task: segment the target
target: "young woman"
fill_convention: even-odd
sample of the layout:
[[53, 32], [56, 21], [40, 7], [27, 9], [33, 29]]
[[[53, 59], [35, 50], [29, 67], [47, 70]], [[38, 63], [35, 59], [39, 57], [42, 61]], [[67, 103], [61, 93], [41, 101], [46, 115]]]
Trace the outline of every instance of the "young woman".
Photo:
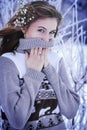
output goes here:
[[66, 130], [62, 115], [69, 119], [71, 119], [75, 116], [79, 106], [79, 97], [76, 93], [71, 90], [71, 87], [64, 63], [63, 58], [58, 58], [58, 56], [49, 49], [53, 46], [53, 40], [57, 33], [59, 25], [61, 21], [61, 14], [57, 11], [55, 7], [43, 1], [35, 1], [37, 2], [32, 2], [25, 5], [21, 8], [19, 10], [15, 15], [8, 23], [7, 27], [0, 31], [0, 36], [2, 37], [2, 41], [0, 51], [1, 56], [0, 59], [0, 101], [2, 108], [2, 120], [3, 118], [2, 127], [3, 130], [40, 130]]

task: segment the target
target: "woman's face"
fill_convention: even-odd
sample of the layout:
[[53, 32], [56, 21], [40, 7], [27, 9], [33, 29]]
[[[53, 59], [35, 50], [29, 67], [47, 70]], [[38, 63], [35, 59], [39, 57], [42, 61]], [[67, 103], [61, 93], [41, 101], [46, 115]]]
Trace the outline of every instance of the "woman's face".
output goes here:
[[41, 38], [43, 40], [48, 42], [49, 41], [53, 39], [55, 35], [57, 26], [57, 22], [56, 18], [47, 18], [43, 19], [40, 19], [31, 24], [30, 26], [24, 34], [24, 37], [27, 38]]

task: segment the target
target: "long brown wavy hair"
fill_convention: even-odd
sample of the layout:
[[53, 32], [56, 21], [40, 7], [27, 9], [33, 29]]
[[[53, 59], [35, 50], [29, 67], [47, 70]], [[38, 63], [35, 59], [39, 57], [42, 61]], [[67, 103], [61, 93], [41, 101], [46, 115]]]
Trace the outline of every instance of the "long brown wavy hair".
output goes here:
[[23, 35], [22, 29], [28, 29], [32, 22], [34, 22], [39, 19], [50, 18], [56, 18], [57, 20], [57, 25], [55, 37], [58, 31], [58, 26], [60, 25], [62, 18], [61, 14], [60, 13], [56, 8], [47, 2], [45, 1], [34, 1], [32, 2], [25, 5], [21, 8], [18, 11], [9, 21], [7, 24], [7, 25], [4, 29], [0, 30], [0, 38], [2, 38], [1, 42], [0, 51], [0, 55], [4, 54], [2, 53], [10, 52], [14, 52], [17, 48], [19, 44], [19, 40], [20, 38], [24, 38], [24, 33]]

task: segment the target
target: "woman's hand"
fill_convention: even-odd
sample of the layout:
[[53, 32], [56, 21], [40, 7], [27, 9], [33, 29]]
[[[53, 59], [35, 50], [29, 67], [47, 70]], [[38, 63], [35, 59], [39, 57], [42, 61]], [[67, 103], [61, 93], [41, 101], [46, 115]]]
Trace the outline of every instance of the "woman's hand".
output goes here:
[[45, 49], [44, 58], [44, 67], [47, 67], [48, 65], [48, 49]]
[[47, 49], [37, 48], [33, 48], [35, 49], [31, 49], [30, 56], [26, 51], [26, 64], [28, 68], [31, 68], [36, 70], [41, 71], [44, 66], [45, 68], [48, 64], [47, 60], [48, 62], [47, 57], [47, 51], [48, 53]]

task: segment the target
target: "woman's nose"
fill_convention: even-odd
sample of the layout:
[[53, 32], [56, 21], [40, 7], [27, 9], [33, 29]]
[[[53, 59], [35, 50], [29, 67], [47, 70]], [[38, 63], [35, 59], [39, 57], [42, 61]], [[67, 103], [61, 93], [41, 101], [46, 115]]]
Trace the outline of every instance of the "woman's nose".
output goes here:
[[50, 38], [49, 34], [48, 34], [44, 35], [44, 37], [42, 39], [47, 42], [51, 41], [50, 40]]

